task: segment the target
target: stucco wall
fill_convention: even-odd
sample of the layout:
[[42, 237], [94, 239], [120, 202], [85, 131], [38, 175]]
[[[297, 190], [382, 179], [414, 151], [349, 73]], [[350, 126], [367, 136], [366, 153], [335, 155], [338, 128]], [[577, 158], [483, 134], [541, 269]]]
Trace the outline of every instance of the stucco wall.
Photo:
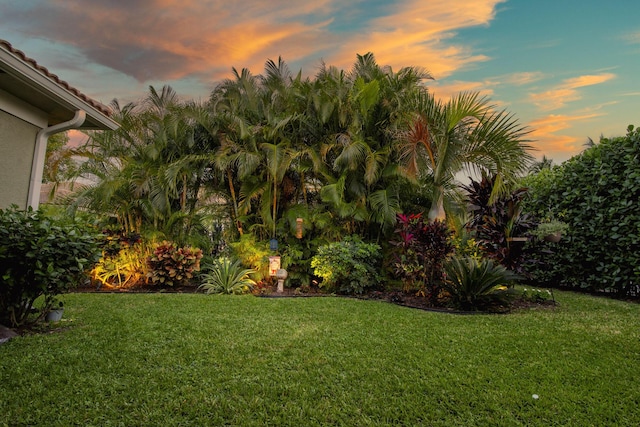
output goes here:
[[0, 208], [5, 208], [15, 203], [24, 210], [27, 206], [27, 202], [33, 155], [35, 147], [35, 139], [38, 131], [38, 127], [0, 110]]

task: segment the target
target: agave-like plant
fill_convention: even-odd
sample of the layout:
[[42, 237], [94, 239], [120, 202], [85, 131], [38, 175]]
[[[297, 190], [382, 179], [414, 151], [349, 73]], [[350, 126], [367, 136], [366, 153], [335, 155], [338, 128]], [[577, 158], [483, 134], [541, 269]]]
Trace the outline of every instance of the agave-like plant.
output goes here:
[[494, 304], [507, 302], [509, 298], [509, 283], [520, 278], [516, 274], [489, 259], [477, 259], [466, 257], [452, 257], [444, 266], [445, 273], [444, 288], [451, 296], [451, 301], [456, 307], [466, 310], [476, 310], [486, 308]]
[[216, 260], [212, 265], [207, 268], [209, 272], [201, 275], [202, 283], [198, 288], [208, 294], [243, 294], [251, 291], [257, 283], [249, 277], [256, 270], [244, 268], [239, 260], [233, 260], [223, 257]]

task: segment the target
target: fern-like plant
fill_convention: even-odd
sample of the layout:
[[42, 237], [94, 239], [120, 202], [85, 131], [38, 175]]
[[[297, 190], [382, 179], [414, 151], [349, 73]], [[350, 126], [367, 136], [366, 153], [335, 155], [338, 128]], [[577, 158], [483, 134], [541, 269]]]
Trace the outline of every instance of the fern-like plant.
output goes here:
[[510, 297], [509, 287], [510, 283], [519, 277], [501, 265], [494, 262], [490, 259], [481, 259], [452, 257], [444, 266], [445, 273], [444, 288], [450, 295], [451, 301], [455, 307], [465, 310], [478, 310], [485, 309], [497, 304], [504, 304], [508, 302]]
[[232, 261], [231, 259], [224, 257], [218, 259], [211, 265], [207, 267], [208, 273], [201, 274], [202, 284], [197, 288], [208, 294], [243, 294], [251, 291], [256, 284], [256, 282], [250, 278], [251, 274], [255, 273], [255, 269], [245, 269], [239, 260]]

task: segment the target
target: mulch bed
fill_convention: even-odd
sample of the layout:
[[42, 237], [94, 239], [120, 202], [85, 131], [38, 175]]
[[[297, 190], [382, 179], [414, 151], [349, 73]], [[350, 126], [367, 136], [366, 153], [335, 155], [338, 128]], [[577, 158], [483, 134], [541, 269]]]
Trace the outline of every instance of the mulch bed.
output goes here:
[[[504, 307], [489, 311], [463, 311], [448, 307], [435, 306], [425, 297], [409, 293], [405, 293], [398, 291], [374, 291], [358, 296], [337, 296], [341, 297], [383, 301], [405, 307], [429, 311], [456, 314], [476, 314], [499, 313], [509, 313], [517, 310], [532, 309], [549, 309], [554, 307], [558, 304], [551, 300], [538, 303], [519, 299], [512, 302], [511, 307]], [[278, 293], [273, 290], [269, 289], [264, 293], [258, 296], [266, 298], [292, 298], [311, 297], [334, 296], [334, 295], [321, 292], [313, 287], [309, 292], [304, 293], [292, 288], [285, 288], [283, 293]]]

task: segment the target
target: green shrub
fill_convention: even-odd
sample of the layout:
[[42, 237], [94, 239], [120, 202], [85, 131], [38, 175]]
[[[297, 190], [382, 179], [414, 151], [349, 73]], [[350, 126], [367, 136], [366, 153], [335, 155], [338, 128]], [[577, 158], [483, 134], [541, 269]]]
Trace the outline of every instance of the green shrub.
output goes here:
[[[85, 276], [85, 272], [97, 262], [100, 256], [101, 235], [87, 226], [69, 221], [48, 219], [41, 211], [30, 210], [25, 211], [19, 210], [15, 205], [8, 209], [0, 211], [0, 302], [0, 323], [16, 327], [42, 317], [54, 303], [56, 296], [77, 286]], [[38, 297], [44, 297], [44, 303], [37, 309], [32, 306]]]
[[152, 256], [148, 258], [147, 263], [149, 270], [147, 274], [154, 284], [170, 286], [186, 284], [194, 277], [195, 272], [200, 271], [200, 259], [203, 257], [201, 249], [188, 247], [178, 248], [173, 242], [164, 241], [156, 247]]
[[212, 265], [207, 267], [208, 272], [201, 274], [202, 283], [198, 288], [208, 294], [243, 294], [251, 291], [256, 284], [256, 282], [250, 278], [250, 274], [256, 272], [252, 269], [248, 269], [244, 268], [239, 260], [232, 261], [231, 259], [223, 257], [216, 260]]
[[640, 284], [640, 180], [640, 130], [630, 126], [626, 137], [602, 138], [598, 144], [549, 171], [527, 177], [522, 183], [530, 188], [530, 196], [522, 208], [537, 215], [559, 218], [570, 226], [567, 234], [559, 243], [531, 242], [530, 252], [535, 261], [526, 267], [533, 281], [548, 287], [556, 286], [587, 290], [612, 292], [622, 297], [637, 292]]
[[498, 304], [506, 304], [512, 296], [508, 289], [511, 282], [519, 277], [491, 259], [476, 260], [478, 259], [453, 257], [445, 263], [445, 274], [444, 289], [449, 293], [452, 304], [457, 308], [464, 310], [478, 310], [490, 308]]
[[318, 277], [322, 278], [321, 287], [344, 294], [361, 294], [365, 289], [377, 286], [380, 282], [380, 277], [378, 273], [380, 257], [380, 245], [369, 243], [365, 243], [357, 236], [347, 236], [344, 240], [319, 247], [317, 254], [311, 259], [311, 266]]

